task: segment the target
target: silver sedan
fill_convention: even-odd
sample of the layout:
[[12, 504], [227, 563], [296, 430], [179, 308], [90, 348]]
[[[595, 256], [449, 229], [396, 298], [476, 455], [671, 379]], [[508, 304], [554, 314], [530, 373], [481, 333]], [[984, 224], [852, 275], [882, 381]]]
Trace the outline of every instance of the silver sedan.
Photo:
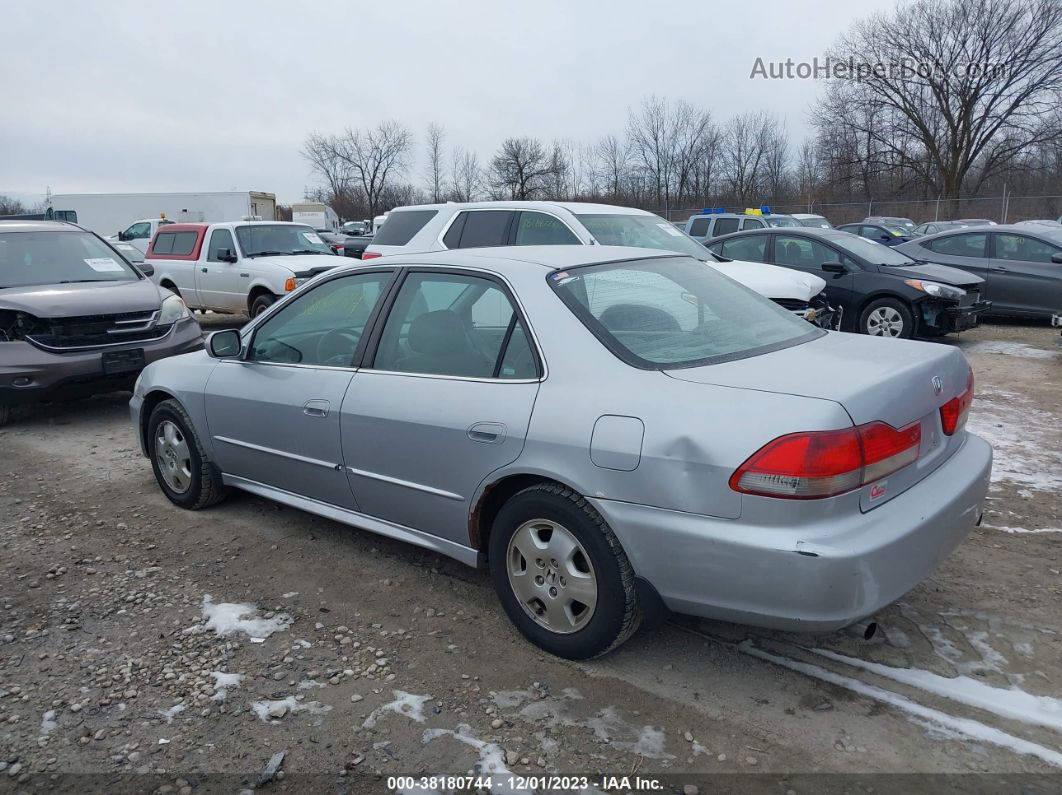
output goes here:
[[503, 607], [520, 632], [542, 648], [568, 658], [586, 658], [614, 648], [634, 632], [642, 615], [671, 610], [770, 627], [828, 631], [867, 617], [923, 580], [978, 523], [989, 480], [992, 448], [963, 428], [973, 393], [972, 373], [961, 352], [949, 346], [830, 332], [815, 328], [693, 258], [650, 250], [596, 246], [549, 246], [400, 255], [333, 269], [296, 291], [242, 329], [215, 332], [203, 351], [151, 364], [139, 379], [131, 405], [133, 423], [163, 493], [181, 508], [204, 509], [234, 487], [489, 569]]

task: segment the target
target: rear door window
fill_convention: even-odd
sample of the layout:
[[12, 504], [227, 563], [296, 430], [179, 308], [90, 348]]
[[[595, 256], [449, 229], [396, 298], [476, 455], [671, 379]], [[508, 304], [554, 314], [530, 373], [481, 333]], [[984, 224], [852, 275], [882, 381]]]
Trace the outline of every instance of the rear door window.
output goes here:
[[373, 245], [379, 245], [400, 246], [405, 245], [437, 214], [438, 210], [409, 210], [405, 211], [393, 211], [389, 216], [374, 238]]
[[970, 257], [984, 257], [987, 238], [987, 233], [966, 233], [943, 237], [927, 242], [925, 246], [934, 252], [951, 256]]
[[544, 213], [523, 211], [518, 214], [516, 222], [516, 229], [513, 241], [514, 245], [577, 245], [581, 242], [569, 228], [561, 221], [555, 217]]
[[504, 210], [479, 210], [467, 212], [459, 242], [455, 247], [462, 248], [504, 246], [508, 240], [510, 227], [515, 212]]
[[743, 219], [742, 228], [743, 230], [764, 228], [766, 225], [762, 220], [751, 218]]
[[739, 219], [735, 218], [717, 218], [712, 231], [712, 236], [718, 236], [738, 231]]
[[762, 234], [722, 241], [718, 251], [723, 256], [730, 259], [766, 263], [766, 252], [768, 235]]

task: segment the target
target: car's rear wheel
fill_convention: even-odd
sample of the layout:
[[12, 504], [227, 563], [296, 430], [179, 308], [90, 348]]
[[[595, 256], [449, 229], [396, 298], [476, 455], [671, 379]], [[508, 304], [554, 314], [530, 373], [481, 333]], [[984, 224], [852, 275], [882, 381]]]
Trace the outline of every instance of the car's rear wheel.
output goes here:
[[908, 306], [902, 301], [891, 298], [883, 298], [870, 302], [861, 313], [859, 332], [873, 336], [910, 339], [914, 334], [914, 322], [912, 314]]
[[251, 317], [256, 317], [264, 312], [277, 301], [276, 296], [269, 294], [263, 294], [256, 297], [252, 303], [250, 309], [250, 313]]
[[193, 425], [185, 410], [178, 401], [170, 399], [161, 402], [153, 409], [148, 422], [148, 452], [158, 484], [169, 500], [182, 508], [194, 510], [210, 506], [224, 498], [226, 491], [218, 469], [210, 460], [194, 431]]
[[538, 484], [516, 494], [499, 511], [491, 531], [489, 555], [493, 583], [508, 616], [525, 637], [548, 652], [570, 659], [584, 659], [600, 655], [623, 643], [637, 628], [641, 618], [637, 602], [633, 568], [613, 532], [585, 498], [558, 484]]

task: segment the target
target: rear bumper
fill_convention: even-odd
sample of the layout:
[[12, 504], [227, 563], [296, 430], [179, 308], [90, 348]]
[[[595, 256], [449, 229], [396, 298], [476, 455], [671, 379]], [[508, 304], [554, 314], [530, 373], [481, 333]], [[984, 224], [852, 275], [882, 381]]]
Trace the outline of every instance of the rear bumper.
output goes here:
[[[828, 631], [847, 626], [893, 602], [921, 582], [964, 540], [979, 520], [988, 488], [993, 450], [982, 438], [969, 434], [960, 450], [924, 480], [871, 512], [825, 518], [814, 527], [780, 532], [777, 527], [759, 527], [737, 520], [725, 520], [608, 500], [590, 499], [615, 532], [639, 576], [650, 582], [673, 611], [764, 627], [802, 631]], [[782, 534], [788, 543], [778, 543]]]
[[[42, 350], [27, 342], [13, 342], [0, 345], [0, 404], [18, 404], [79, 397], [130, 388], [138, 375], [138, 370], [109, 375], [103, 372], [102, 361], [103, 349], [99, 348], [65, 353], [53, 353]], [[118, 350], [143, 349], [145, 365], [160, 359], [202, 348], [202, 330], [192, 318], [180, 322], [165, 336], [154, 341], [117, 346], [105, 350]]]

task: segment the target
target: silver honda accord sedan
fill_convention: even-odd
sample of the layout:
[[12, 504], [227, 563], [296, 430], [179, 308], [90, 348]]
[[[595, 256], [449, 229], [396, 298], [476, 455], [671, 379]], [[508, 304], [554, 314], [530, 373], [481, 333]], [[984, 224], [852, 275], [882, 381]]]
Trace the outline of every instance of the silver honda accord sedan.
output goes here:
[[992, 448], [963, 427], [974, 394], [971, 369], [960, 351], [950, 346], [823, 331], [692, 258], [650, 250], [596, 246], [549, 246], [452, 251], [394, 256], [334, 269], [308, 283], [242, 329], [215, 332], [204, 350], [150, 364], [138, 381], [131, 404], [133, 423], [162, 491], [175, 505], [195, 510], [218, 502], [230, 486], [489, 569], [504, 610], [526, 638], [560, 657], [585, 658], [607, 652], [633, 634], [643, 614], [671, 610], [761, 626], [810, 631], [837, 629], [869, 616], [919, 583], [959, 544], [980, 519], [990, 475]]

